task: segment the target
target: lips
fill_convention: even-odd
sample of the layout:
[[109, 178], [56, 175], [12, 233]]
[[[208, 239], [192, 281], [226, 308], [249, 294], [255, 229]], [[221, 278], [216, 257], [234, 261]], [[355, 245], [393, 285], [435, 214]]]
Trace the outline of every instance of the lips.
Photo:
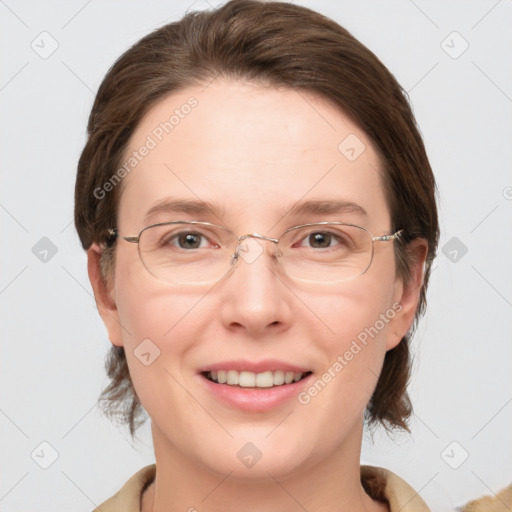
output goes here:
[[205, 391], [222, 405], [249, 412], [262, 412], [269, 411], [287, 403], [292, 403], [303, 389], [310, 384], [313, 372], [310, 368], [275, 359], [269, 359], [258, 361], [240, 359], [213, 363], [198, 369], [198, 376]]
[[[313, 376], [312, 371], [294, 372], [290, 370], [268, 370], [256, 373], [244, 370], [225, 369], [227, 370], [205, 370], [198, 374], [202, 386], [206, 393], [223, 406], [251, 413], [260, 413], [269, 412], [282, 406], [296, 402], [299, 395], [311, 383]], [[227, 384], [228, 374], [233, 383], [238, 377], [238, 384]], [[288, 384], [283, 379], [289, 379], [293, 375], [292, 381]], [[283, 380], [282, 384], [273, 384], [276, 377], [278, 383]], [[226, 382], [222, 384], [218, 381], [225, 378]], [[212, 380], [216, 373], [217, 380]], [[272, 385], [269, 384], [272, 377]], [[295, 381], [296, 375], [299, 380]]]
[[225, 371], [234, 370], [240, 372], [244, 371], [256, 373], [261, 373], [269, 371], [283, 371], [285, 372], [290, 371], [294, 373], [306, 373], [312, 370], [309, 367], [294, 365], [287, 362], [274, 359], [270, 359], [259, 361], [259, 362], [240, 359], [209, 364], [204, 367], [199, 369], [200, 373], [215, 371]]

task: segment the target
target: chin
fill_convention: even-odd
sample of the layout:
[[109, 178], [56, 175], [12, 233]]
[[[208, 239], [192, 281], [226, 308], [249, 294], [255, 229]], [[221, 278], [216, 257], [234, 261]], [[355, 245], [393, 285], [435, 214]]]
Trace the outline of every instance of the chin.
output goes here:
[[[297, 440], [289, 435], [286, 443], [277, 437], [274, 442], [271, 437], [267, 439], [261, 435], [241, 435], [215, 446], [206, 446], [200, 450], [202, 462], [210, 471], [224, 475], [230, 474], [230, 479], [234, 478], [243, 481], [267, 480], [272, 477], [279, 479], [285, 479], [293, 472], [299, 471], [302, 466], [309, 465], [308, 458], [301, 435], [297, 435]], [[204, 453], [209, 455], [205, 458]]]

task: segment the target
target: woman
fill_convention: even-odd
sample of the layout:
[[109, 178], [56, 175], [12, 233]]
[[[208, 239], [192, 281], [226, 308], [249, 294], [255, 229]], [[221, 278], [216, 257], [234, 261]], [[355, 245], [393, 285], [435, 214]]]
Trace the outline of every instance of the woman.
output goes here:
[[146, 36], [115, 63], [100, 87], [89, 120], [87, 142], [80, 159], [76, 187], [75, 223], [88, 259], [89, 274], [99, 310], [113, 346], [107, 365], [111, 383], [101, 396], [110, 415], [122, 415], [134, 435], [143, 409], [150, 415], [156, 463], [140, 470], [120, 491], [97, 509], [102, 511], [219, 510], [286, 510], [417, 511], [429, 510], [418, 494], [402, 479], [386, 469], [359, 465], [363, 428], [381, 424], [388, 429], [405, 429], [412, 410], [406, 389], [410, 371], [409, 344], [416, 321], [424, 310], [426, 287], [439, 236], [434, 179], [411, 109], [397, 81], [372, 53], [336, 23], [308, 9], [284, 3], [234, 0], [211, 12], [193, 13]]

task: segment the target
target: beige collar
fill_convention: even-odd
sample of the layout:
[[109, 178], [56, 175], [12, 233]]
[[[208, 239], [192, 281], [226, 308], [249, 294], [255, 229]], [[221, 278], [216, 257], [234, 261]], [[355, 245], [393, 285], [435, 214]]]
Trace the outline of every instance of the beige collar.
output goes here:
[[[361, 468], [361, 481], [366, 491], [372, 499], [377, 499], [389, 502], [390, 512], [430, 512], [428, 507], [416, 491], [397, 475], [389, 470], [364, 464]], [[141, 469], [127, 481], [120, 491], [100, 505], [94, 512], [141, 512], [141, 498], [144, 491], [154, 480], [156, 472], [156, 465], [152, 464]]]

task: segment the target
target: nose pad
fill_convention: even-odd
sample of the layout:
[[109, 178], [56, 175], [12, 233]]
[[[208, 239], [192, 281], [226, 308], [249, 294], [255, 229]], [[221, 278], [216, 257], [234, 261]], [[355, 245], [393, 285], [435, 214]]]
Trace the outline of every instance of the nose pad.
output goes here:
[[233, 256], [235, 261], [236, 260], [242, 259], [246, 264], [252, 264], [262, 255], [265, 250], [264, 246], [262, 242], [267, 241], [271, 242], [274, 247], [274, 257], [276, 260], [279, 253], [277, 245], [277, 240], [255, 234], [253, 235], [246, 235], [241, 238], [235, 254]]
[[238, 247], [237, 253], [239, 258], [246, 263], [251, 264], [259, 258], [264, 251], [263, 247], [257, 240], [252, 237], [248, 237], [241, 241]]

